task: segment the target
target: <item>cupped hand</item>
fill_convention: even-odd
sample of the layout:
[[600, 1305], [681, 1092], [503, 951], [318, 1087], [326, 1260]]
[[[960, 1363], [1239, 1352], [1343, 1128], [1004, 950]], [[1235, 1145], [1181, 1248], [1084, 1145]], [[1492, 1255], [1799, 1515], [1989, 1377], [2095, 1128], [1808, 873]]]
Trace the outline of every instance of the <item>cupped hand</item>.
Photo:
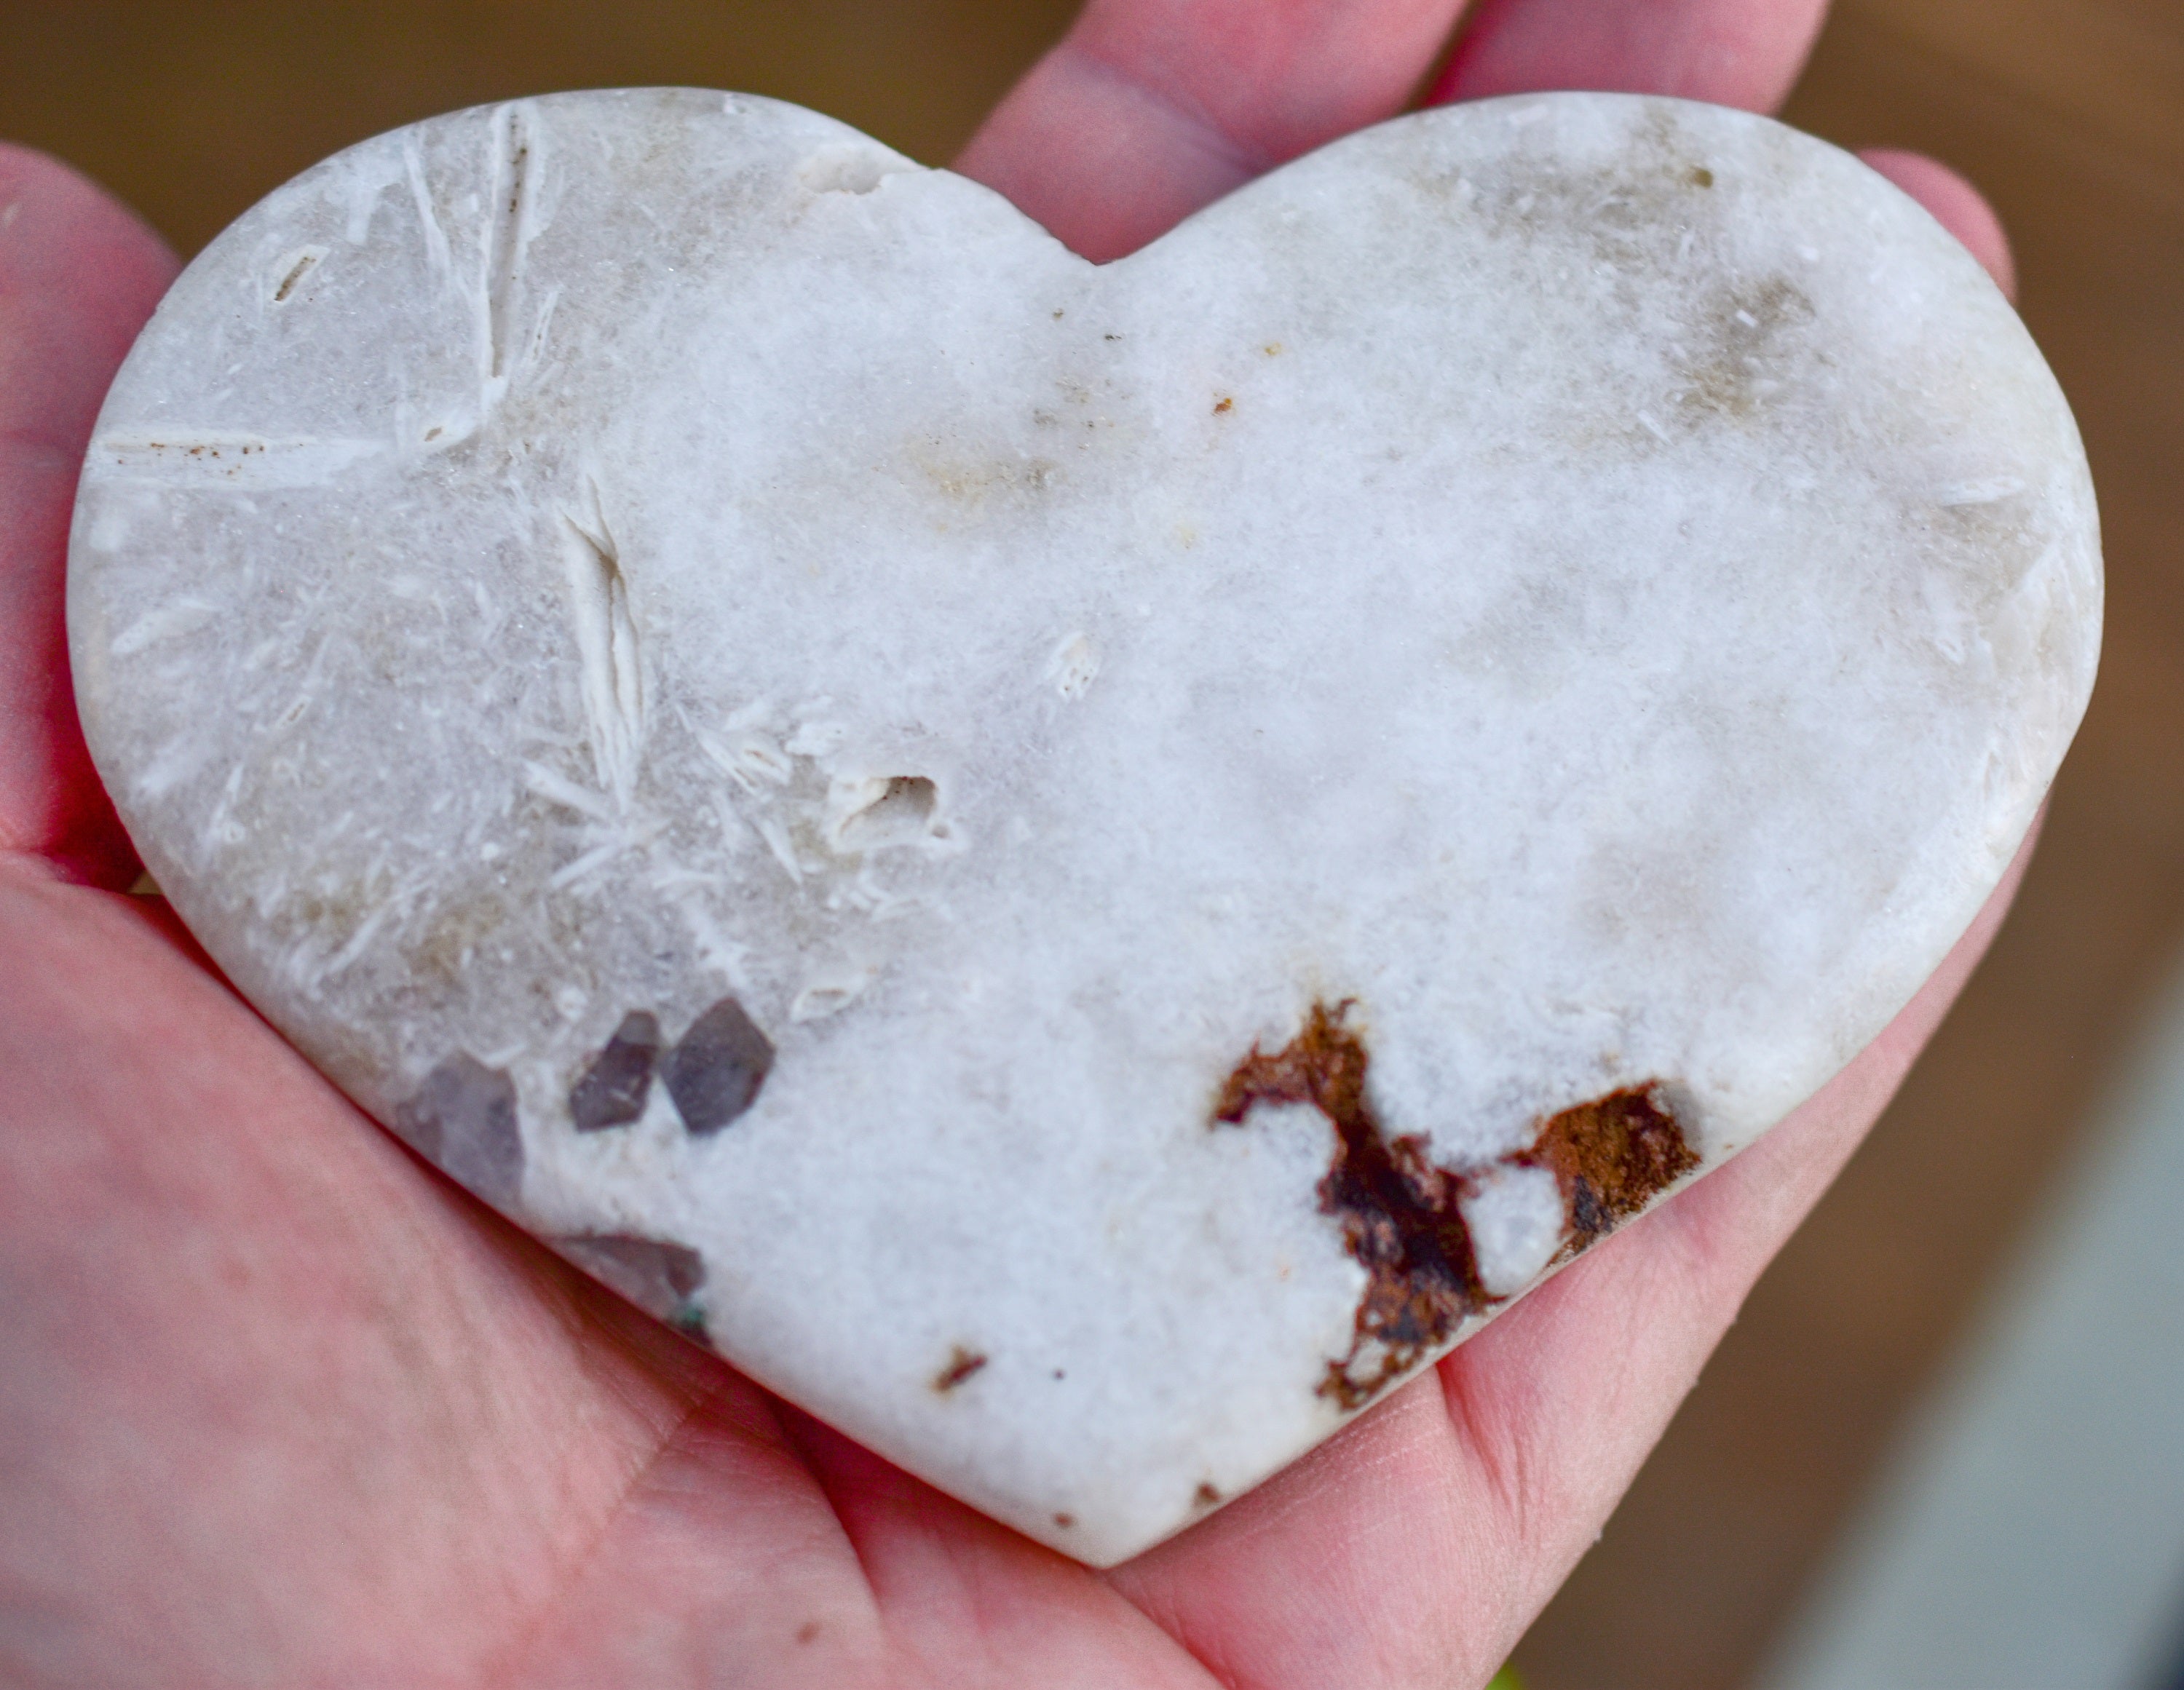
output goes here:
[[[411, 1157], [351, 1106], [234, 997], [157, 901], [120, 893], [136, 870], [75, 728], [61, 628], [65, 538], [77, 468], [106, 382], [174, 269], [155, 237], [83, 181], [37, 155], [0, 149], [0, 1680], [27, 1685], [1075, 1687], [1468, 1687], [1484, 1682], [1592, 1539], [1758, 1274], [1873, 1121], [1986, 947], [2017, 882], [2013, 874], [1915, 1001], [1852, 1065], [1758, 1147], [1596, 1248], [1483, 1334], [1270, 1482], [1134, 1563], [1097, 1575], [1012, 1534], [845, 1441], [624, 1307]], [[1123, 254], [1253, 175], [1404, 107], [1441, 58], [1460, 0], [1094, 0], [1073, 31], [1004, 102], [961, 161], [1090, 258]], [[1819, 22], [1820, 0], [1484, 0], [1429, 93], [1439, 100], [1558, 87], [1652, 91], [1766, 109], [1786, 93]], [[1874, 158], [2007, 281], [2007, 247], [1978, 197], [1930, 160]]]

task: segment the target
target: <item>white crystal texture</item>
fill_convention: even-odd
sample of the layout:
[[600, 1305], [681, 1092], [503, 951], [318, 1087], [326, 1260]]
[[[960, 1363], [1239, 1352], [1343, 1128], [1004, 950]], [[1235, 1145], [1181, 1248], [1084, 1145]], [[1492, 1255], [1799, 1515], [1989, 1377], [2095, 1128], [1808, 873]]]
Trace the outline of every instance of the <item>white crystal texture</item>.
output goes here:
[[[2026, 332], [1974, 261], [1911, 202], [1847, 155], [1758, 118], [1662, 100], [1574, 94], [1442, 108], [1353, 136], [1241, 190], [1131, 259], [1089, 265], [988, 191], [788, 105], [650, 90], [555, 97], [444, 117], [354, 147], [285, 186], [218, 240], [176, 286], [114, 385], [86, 465], [70, 581], [72, 653], [92, 750], [152, 872], [229, 976], [352, 1096], [421, 1145], [512, 1120], [501, 1202], [544, 1237], [670, 1241], [685, 1257], [575, 1246], [763, 1381], [958, 1497], [1090, 1562], [1133, 1554], [1326, 1437], [1348, 1410], [1321, 1387], [1351, 1344], [1368, 1274], [1320, 1191], [1338, 1145], [1330, 1115], [1295, 1100], [1212, 1120], [1231, 1071], [1346, 1003], [1381, 1131], [1462, 1171], [1488, 1290], [1514, 1293], [1556, 1254], [1548, 1174], [1520, 1159], [1557, 1111], [1651, 1084], [1711, 1166], [1822, 1084], [1900, 1009], [1975, 914], [2024, 835], [2081, 714], [2094, 670], [2101, 586], [2092, 488], [2070, 413]], [[571, 1087], [635, 1011], [668, 1043], [731, 996], [772, 1051], [748, 1110], [701, 1132], [663, 1079], [620, 1121], [580, 1131]]]
[[1506, 1298], [1519, 1293], [1544, 1271], [1563, 1242], [1564, 1204], [1555, 1175], [1543, 1168], [1496, 1164], [1477, 1176], [1478, 1190], [1458, 1200], [1484, 1288], [1492, 1295]]

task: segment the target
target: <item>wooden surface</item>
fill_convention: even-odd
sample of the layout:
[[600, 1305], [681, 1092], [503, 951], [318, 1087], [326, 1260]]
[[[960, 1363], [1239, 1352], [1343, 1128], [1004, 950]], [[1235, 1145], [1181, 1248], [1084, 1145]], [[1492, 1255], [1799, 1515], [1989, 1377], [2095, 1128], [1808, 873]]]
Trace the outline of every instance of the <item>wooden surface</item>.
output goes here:
[[0, 0], [0, 136], [56, 152], [136, 205], [187, 254], [273, 187], [338, 147], [404, 123], [474, 103], [560, 88], [690, 84], [780, 97], [827, 112], [929, 164], [944, 164], [1017, 75], [1067, 25], [1074, 0]]
[[[1519, 1650], [1531, 1690], [1708, 1690], [1744, 1683], [1895, 1427], [2059, 1166], [2184, 926], [2184, 564], [2175, 494], [2184, 450], [2184, 7], [2176, 0], [1846, 0], [1831, 23], [1790, 116], [1844, 144], [1923, 147], [1965, 170], [1995, 198], [2017, 240], [2025, 314], [2079, 410], [2102, 495], [2112, 576], [2104, 675], [2018, 913], [1969, 995], [1867, 1149], [1767, 1279], [1607, 1534]], [[56, 151], [129, 197], [187, 252], [285, 177], [342, 144], [437, 109], [552, 87], [677, 81], [773, 93], [827, 110], [929, 162], [943, 162], [1017, 71], [1067, 22], [1068, 0], [629, 0], [609, 8], [565, 0], [347, 0], [305, 7], [262, 0], [0, 0], [0, 134]]]

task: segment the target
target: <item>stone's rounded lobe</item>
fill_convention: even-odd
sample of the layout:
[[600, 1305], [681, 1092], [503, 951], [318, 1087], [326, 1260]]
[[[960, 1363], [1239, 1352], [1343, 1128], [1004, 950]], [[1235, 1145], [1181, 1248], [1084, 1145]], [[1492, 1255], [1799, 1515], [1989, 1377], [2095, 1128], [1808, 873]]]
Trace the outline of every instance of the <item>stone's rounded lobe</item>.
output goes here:
[[[490, 1200], [803, 1406], [955, 1494], [1079, 1558], [1117, 1560], [1245, 1489], [1490, 1315], [1537, 1270], [1763, 1132], [1875, 1036], [1947, 950], [2008, 862], [2075, 728], [2094, 668], [2100, 588], [2092, 497], [2068, 409], [2007, 303], [1931, 219], [1847, 155], [1747, 114], [1616, 95], [1532, 97], [1421, 114], [1351, 137], [1242, 189], [1128, 259], [1089, 266], [989, 192], [794, 107], [682, 90], [558, 97], [450, 115], [352, 148], [286, 186], [209, 247], [164, 302], [114, 386], [86, 462], [70, 559], [70, 642], [86, 733], [149, 869], [231, 980], [357, 1100]], [[1256, 1052], [1246, 1120], [1215, 1126], [1230, 1077]]]
[[693, 1024], [662, 1065], [661, 1079], [689, 1133], [701, 1137], [713, 1134], [750, 1109], [774, 1062], [774, 1048], [733, 996], [720, 999]]
[[585, 1070], [569, 1093], [571, 1117], [579, 1131], [596, 1131], [635, 1122], [643, 1114], [660, 1055], [661, 1036], [657, 1017], [648, 1011], [633, 1011], [626, 1015], [608, 1043]]

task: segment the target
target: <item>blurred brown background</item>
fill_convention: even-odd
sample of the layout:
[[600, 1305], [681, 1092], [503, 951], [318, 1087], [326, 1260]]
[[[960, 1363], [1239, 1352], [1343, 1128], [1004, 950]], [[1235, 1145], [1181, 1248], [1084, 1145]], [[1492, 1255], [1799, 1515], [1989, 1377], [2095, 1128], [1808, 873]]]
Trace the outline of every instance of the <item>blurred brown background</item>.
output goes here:
[[[2184, 534], [2173, 486], [2184, 431], [2184, 7], [2175, 0], [1841, 0], [1788, 116], [1845, 145], [1926, 149], [1972, 175], [2000, 208], [2018, 246], [2024, 312], [2078, 409], [2102, 494], [2112, 575], [2103, 678], [2016, 915], [1967, 997], [1867, 1149], [1766, 1280], [1601, 1543], [1518, 1652], [1530, 1690], [1705, 1690], [1747, 1682], [1898, 1426], [2055, 1176], [2184, 928]], [[342, 144], [446, 108], [562, 86], [682, 82], [774, 94], [827, 111], [928, 162], [944, 162], [989, 104], [1067, 22], [1072, 0], [489, 0], [293, 4], [293, 0], [0, 0], [0, 135], [51, 149], [133, 202], [187, 253], [276, 183]]]

